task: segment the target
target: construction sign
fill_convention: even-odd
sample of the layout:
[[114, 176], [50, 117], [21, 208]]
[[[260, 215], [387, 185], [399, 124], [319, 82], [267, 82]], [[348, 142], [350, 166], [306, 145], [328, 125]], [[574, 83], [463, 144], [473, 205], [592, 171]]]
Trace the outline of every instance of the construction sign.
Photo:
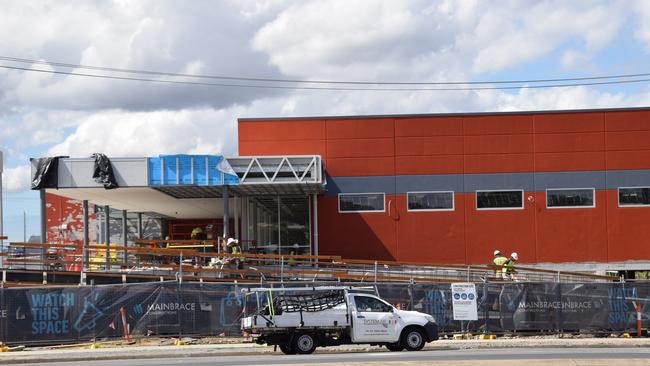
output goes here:
[[478, 320], [477, 301], [476, 288], [474, 283], [452, 283], [451, 286], [452, 297], [453, 319], [456, 320]]

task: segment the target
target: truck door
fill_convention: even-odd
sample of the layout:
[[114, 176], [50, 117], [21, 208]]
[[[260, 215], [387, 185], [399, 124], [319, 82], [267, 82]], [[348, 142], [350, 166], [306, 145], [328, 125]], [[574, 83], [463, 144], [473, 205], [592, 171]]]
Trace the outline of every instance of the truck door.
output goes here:
[[354, 303], [352, 310], [353, 330], [352, 338], [353, 342], [359, 343], [372, 342], [395, 342], [398, 338], [397, 330], [398, 316], [394, 314], [392, 306], [374, 297], [362, 295], [353, 295]]

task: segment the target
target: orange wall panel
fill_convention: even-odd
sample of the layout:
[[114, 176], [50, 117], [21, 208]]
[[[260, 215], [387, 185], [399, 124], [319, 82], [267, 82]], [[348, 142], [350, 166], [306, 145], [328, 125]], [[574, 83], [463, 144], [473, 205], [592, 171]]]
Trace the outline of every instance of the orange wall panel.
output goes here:
[[533, 153], [533, 134], [523, 134], [521, 135], [502, 135], [464, 136], [464, 150], [465, 154], [482, 154], [505, 153]]
[[597, 170], [601, 170], [605, 169], [605, 156], [604, 152], [573, 152], [571, 153], [539, 153], [535, 154], [535, 168], [537, 172], [568, 171]]
[[325, 169], [330, 176], [380, 176], [395, 175], [395, 158], [391, 157], [381, 157], [377, 158], [369, 157], [367, 158], [330, 158], [325, 161]]
[[605, 112], [605, 127], [606, 131], [623, 131], [646, 130], [650, 130], [650, 111], [622, 111], [618, 112]]
[[557, 134], [553, 133], [545, 134], [535, 134], [535, 152], [563, 152], [586, 151], [603, 151], [605, 141], [603, 132], [594, 132], [592, 133], [567, 133]]
[[[537, 254], [535, 248], [535, 234], [534, 204], [527, 200], [524, 201], [524, 209], [512, 210], [476, 210], [475, 194], [463, 194], [465, 203], [465, 232], [467, 251], [467, 263], [478, 264], [487, 264], [492, 262], [494, 250], [498, 249], [506, 255], [514, 251], [518, 253], [521, 263], [536, 263]], [[525, 192], [526, 197], [530, 194]]]
[[462, 117], [415, 117], [413, 118], [401, 118], [395, 119], [395, 135], [401, 137], [413, 137], [436, 136], [462, 135]]
[[240, 121], [238, 124], [238, 135], [240, 141], [273, 141], [296, 140], [326, 139], [325, 121], [313, 120], [292, 120], [290, 121]]
[[631, 151], [610, 151], [606, 152], [607, 169], [619, 170], [626, 169], [650, 169], [650, 150], [635, 150]]
[[650, 149], [650, 131], [625, 131], [621, 132], [606, 132], [606, 147], [608, 151], [623, 150], [629, 150]]
[[327, 156], [326, 140], [290, 140], [288, 141], [240, 141], [239, 146], [239, 155], [242, 156], [265, 155], [320, 155], [325, 159]]
[[637, 260], [650, 260], [650, 224], [650, 207], [629, 207], [619, 208], [618, 203], [617, 190], [611, 190], [607, 192], [607, 217], [608, 261], [614, 261]]
[[[606, 195], [604, 191], [596, 191], [596, 208], [574, 208], [538, 209], [537, 216], [537, 244], [538, 262], [579, 262], [592, 261], [607, 262], [606, 203]], [[536, 201], [541, 208], [545, 206], [545, 192], [537, 192]]]
[[534, 125], [535, 133], [555, 133], [578, 132], [597, 132], [604, 131], [604, 112], [594, 112], [592, 113], [564, 113], [536, 114], [534, 118]]
[[361, 139], [327, 140], [327, 150], [329, 158], [354, 157], [394, 157], [394, 139], [382, 138], [384, 139]]
[[465, 135], [480, 135], [503, 134], [525, 134], [533, 132], [533, 119], [532, 115], [505, 115], [483, 116], [468, 116], [463, 118], [463, 130]]
[[363, 139], [374, 138], [390, 138], [394, 137], [394, 123], [392, 118], [369, 118], [365, 119], [344, 119], [328, 120], [326, 124], [327, 134], [327, 139], [342, 139], [359, 138]]
[[397, 198], [397, 205], [400, 217], [398, 224], [398, 257], [400, 261], [466, 264], [465, 246], [463, 196], [458, 194], [455, 198], [456, 211], [407, 212], [406, 195], [402, 195]]
[[395, 158], [396, 164], [396, 174], [401, 175], [426, 174], [461, 174], [463, 171], [463, 155], [436, 155], [432, 156], [398, 156]]
[[399, 137], [395, 139], [395, 152], [397, 156], [420, 155], [460, 154], [463, 154], [462, 136], [435, 136], [433, 137]]
[[464, 172], [469, 174], [472, 173], [484, 173], [507, 172], [532, 172], [534, 167], [533, 162], [533, 154], [478, 154], [474, 155], [464, 155]]
[[[339, 255], [345, 258], [362, 259], [397, 260], [396, 221], [385, 212], [371, 213], [353, 213], [339, 214], [337, 197], [330, 197], [326, 196], [319, 199], [318, 215], [319, 229], [319, 255]], [[389, 199], [395, 199], [387, 194], [386, 199], [386, 206]]]

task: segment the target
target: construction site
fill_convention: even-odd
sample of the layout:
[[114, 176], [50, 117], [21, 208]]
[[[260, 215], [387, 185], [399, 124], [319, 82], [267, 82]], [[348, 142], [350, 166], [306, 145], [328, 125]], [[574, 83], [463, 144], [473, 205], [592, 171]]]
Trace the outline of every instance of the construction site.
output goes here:
[[[647, 336], [650, 292], [647, 225], [640, 225], [650, 204], [647, 158], [631, 160], [623, 141], [640, 150], [647, 141], [629, 139], [625, 132], [647, 127], [639, 121], [650, 115], [647, 109], [448, 115], [419, 115], [239, 121], [239, 156], [201, 155], [163, 155], [155, 157], [49, 157], [32, 159], [32, 189], [40, 192], [41, 238], [27, 243], [1, 238], [0, 341], [7, 345], [44, 345], [155, 337], [243, 337], [239, 322], [245, 303], [241, 292], [256, 287], [368, 286], [398, 309], [420, 311], [434, 317], [442, 337], [578, 334], [597, 336]], [[466, 321], [453, 319], [451, 284], [468, 282], [476, 286], [478, 320]], [[593, 141], [594, 155], [573, 150], [576, 139]], [[509, 266], [493, 263], [495, 249], [511, 255]]]

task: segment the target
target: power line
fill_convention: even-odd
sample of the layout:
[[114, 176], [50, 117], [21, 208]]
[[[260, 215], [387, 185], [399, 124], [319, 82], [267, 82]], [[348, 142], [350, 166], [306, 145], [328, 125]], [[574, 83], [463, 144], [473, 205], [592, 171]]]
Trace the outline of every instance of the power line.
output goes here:
[[626, 79], [630, 78], [649, 77], [650, 73], [627, 74], [583, 77], [539, 79], [517, 80], [492, 80], [470, 81], [426, 82], [398, 82], [364, 81], [324, 80], [287, 79], [275, 78], [263, 78], [221, 75], [188, 74], [145, 70], [105, 67], [86, 65], [66, 63], [42, 60], [28, 59], [5, 56], [0, 56], [0, 60], [21, 63], [39, 64], [63, 67], [67, 68], [117, 72], [124, 73], [149, 75], [213, 79], [266, 82], [287, 83], [328, 84], [346, 84], [369, 85], [470, 85], [493, 84], [526, 84], [597, 80]]
[[153, 79], [105, 75], [38, 69], [4, 65], [0, 65], [0, 68], [32, 72], [87, 77], [105, 79], [148, 82], [193, 85], [244, 88], [267, 89], [313, 90], [340, 91], [465, 91], [498, 90], [533, 89], [554, 88], [584, 86], [607, 85], [635, 83], [650, 82], [650, 79], [645, 79], [621, 80], [596, 82], [573, 83], [561, 84], [505, 86], [485, 87], [421, 88], [390, 88], [330, 87], [289, 86], [248, 84], [238, 84], [216, 83], [188, 81], [157, 79]]

